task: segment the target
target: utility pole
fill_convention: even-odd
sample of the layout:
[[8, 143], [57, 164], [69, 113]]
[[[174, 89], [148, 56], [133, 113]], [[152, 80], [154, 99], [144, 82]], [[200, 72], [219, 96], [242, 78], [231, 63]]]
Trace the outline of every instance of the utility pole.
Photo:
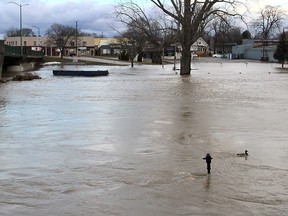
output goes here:
[[22, 37], [23, 33], [22, 24], [22, 8], [23, 6], [27, 6], [30, 4], [19, 4], [15, 2], [7, 2], [10, 3], [14, 4], [18, 6], [19, 6], [20, 10], [20, 40], [21, 52], [21, 56], [23, 56], [23, 48]]
[[76, 21], [76, 56], [78, 56], [78, 21]]
[[40, 36], [41, 38], [40, 32], [40, 28], [36, 26], [31, 26], [37, 29], [38, 30], [37, 41], [37, 46], [40, 46]]

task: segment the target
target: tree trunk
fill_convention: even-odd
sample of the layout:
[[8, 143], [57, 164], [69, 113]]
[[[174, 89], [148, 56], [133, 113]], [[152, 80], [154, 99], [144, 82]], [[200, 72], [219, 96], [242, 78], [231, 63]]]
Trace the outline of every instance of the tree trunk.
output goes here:
[[182, 53], [180, 71], [180, 75], [190, 75], [191, 69], [191, 53], [190, 49], [191, 45], [191, 20], [192, 16], [191, 11], [191, 2], [190, 0], [186, 0], [185, 2], [184, 0], [184, 17], [182, 25], [182, 39], [181, 43], [182, 47]]
[[180, 71], [180, 75], [190, 75], [191, 69], [191, 59], [190, 44], [189, 46], [184, 44], [183, 43], [182, 51], [181, 64]]
[[62, 59], [64, 55], [64, 49], [60, 49], [60, 58]]
[[143, 62], [143, 54], [139, 52], [138, 54], [137, 61], [138, 62]]
[[132, 57], [130, 61], [131, 63], [131, 68], [135, 67], [134, 66], [134, 61]]

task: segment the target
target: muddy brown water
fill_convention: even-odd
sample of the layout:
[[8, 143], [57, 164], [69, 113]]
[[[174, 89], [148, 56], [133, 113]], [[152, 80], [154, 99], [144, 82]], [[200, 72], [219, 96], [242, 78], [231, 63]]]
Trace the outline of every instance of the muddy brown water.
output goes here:
[[[219, 62], [215, 59], [214, 62], [194, 61], [191, 76], [180, 77], [177, 71], [172, 70], [173, 65], [157, 66], [136, 66], [132, 69], [128, 66], [96, 66], [109, 70], [109, 76], [92, 78], [78, 77], [54, 77], [51, 71], [58, 66], [41, 68], [37, 73], [43, 79], [27, 82], [9, 82], [0, 86], [0, 215], [19, 216], [74, 216], [87, 215], [108, 216], [115, 215], [128, 216], [207, 215], [247, 216], [256, 215], [288, 215], [287, 204], [288, 198], [287, 167], [288, 143], [288, 74], [284, 73], [277, 64], [236, 61]], [[212, 175], [206, 175], [206, 163], [202, 158], [209, 152], [212, 156]], [[236, 157], [246, 149], [250, 152], [248, 157]], [[94, 68], [92, 66], [84, 66], [80, 69]]]

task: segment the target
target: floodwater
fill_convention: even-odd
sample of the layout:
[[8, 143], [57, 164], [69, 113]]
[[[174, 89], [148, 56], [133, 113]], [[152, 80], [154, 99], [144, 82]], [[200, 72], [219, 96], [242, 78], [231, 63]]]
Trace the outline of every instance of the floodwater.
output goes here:
[[[97, 68], [108, 69], [111, 75], [105, 77], [54, 77], [51, 71], [58, 66], [41, 68], [37, 73], [43, 79], [26, 82], [9, 82], [0, 86], [0, 215], [7, 216], [114, 216], [173, 216], [177, 215], [250, 216], [280, 216], [288, 215], [288, 177], [287, 166], [288, 144], [288, 73], [283, 73], [276, 64], [246, 62], [208, 62], [203, 61], [194, 61], [191, 76], [180, 76], [172, 70], [173, 65], [157, 66], [137, 66], [133, 69], [127, 66], [97, 66]], [[213, 157], [211, 175], [206, 174], [206, 165], [203, 159], [208, 151]], [[250, 152], [248, 157], [236, 157], [246, 149]]]

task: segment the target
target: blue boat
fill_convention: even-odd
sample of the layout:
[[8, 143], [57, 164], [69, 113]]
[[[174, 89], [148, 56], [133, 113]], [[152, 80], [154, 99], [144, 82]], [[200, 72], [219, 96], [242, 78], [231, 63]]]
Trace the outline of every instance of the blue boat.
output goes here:
[[109, 74], [108, 70], [53, 70], [53, 75], [58, 76], [83, 76], [87, 77], [102, 76], [107, 76]]

